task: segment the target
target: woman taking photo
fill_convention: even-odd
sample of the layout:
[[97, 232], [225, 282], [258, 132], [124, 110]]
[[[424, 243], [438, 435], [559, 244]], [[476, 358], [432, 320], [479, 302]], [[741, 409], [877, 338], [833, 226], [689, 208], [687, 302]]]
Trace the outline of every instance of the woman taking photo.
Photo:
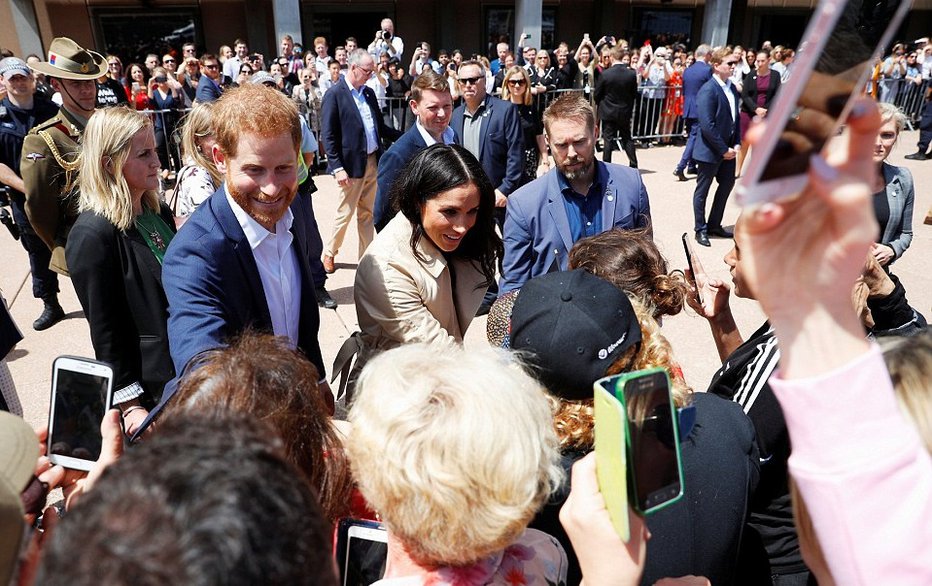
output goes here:
[[882, 124], [876, 138], [873, 159], [878, 168], [875, 183], [872, 187], [874, 195], [872, 199], [876, 218], [880, 227], [877, 242], [871, 247], [871, 252], [882, 266], [887, 267], [902, 255], [910, 245], [913, 237], [912, 222], [915, 195], [913, 178], [908, 168], [895, 166], [885, 162], [896, 143], [900, 133], [906, 125], [906, 117], [901, 110], [892, 104], [883, 102], [878, 104], [881, 116]]
[[526, 69], [520, 66], [513, 66], [505, 72], [503, 84], [502, 99], [514, 103], [520, 116], [525, 145], [523, 174], [521, 185], [528, 183], [549, 170], [550, 165], [543, 133], [542, 115], [532, 94], [530, 87], [531, 81]]
[[437, 144], [420, 151], [399, 176], [391, 191], [392, 209], [399, 212], [376, 237], [360, 260], [355, 280], [355, 302], [363, 347], [359, 366], [376, 353], [404, 344], [421, 342], [443, 346], [459, 345], [495, 276], [496, 262], [502, 255], [502, 241], [496, 233], [493, 215], [495, 197], [493, 188], [477, 160], [463, 147]]
[[126, 70], [127, 74], [124, 80], [124, 88], [128, 99], [132, 107], [138, 110], [145, 110], [149, 108], [148, 91], [149, 73], [146, 67], [138, 63], [131, 63]]
[[171, 211], [159, 202], [159, 164], [152, 122], [146, 115], [125, 108], [109, 108], [97, 112], [89, 121], [82, 138], [78, 183], [81, 213], [69, 235], [66, 255], [75, 289], [89, 323], [96, 358], [113, 366], [114, 403], [123, 413], [126, 432], [131, 434], [146, 417], [148, 408], [158, 402], [165, 384], [174, 374], [168, 348], [167, 327], [167, 302], [160, 280], [162, 259], [174, 233]]

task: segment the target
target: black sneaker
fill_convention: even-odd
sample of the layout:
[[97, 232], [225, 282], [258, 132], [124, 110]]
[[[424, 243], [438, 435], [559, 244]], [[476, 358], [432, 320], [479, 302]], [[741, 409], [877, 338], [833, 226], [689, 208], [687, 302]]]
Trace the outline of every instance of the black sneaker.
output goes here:
[[337, 302], [332, 297], [326, 290], [324, 286], [315, 287], [315, 293], [319, 307], [327, 309], [331, 309], [335, 310], [338, 306]]
[[53, 326], [64, 318], [65, 314], [57, 300], [43, 302], [45, 303], [43, 312], [40, 315], [33, 323], [33, 329], [37, 331], [43, 331]]

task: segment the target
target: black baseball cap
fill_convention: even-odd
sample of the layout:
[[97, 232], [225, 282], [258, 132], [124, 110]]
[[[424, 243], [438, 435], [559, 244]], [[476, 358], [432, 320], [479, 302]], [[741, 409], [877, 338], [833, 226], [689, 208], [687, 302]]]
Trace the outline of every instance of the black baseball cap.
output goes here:
[[593, 397], [593, 382], [605, 376], [608, 368], [628, 349], [641, 341], [640, 323], [626, 294], [610, 283], [581, 269], [571, 271], [551, 273], [530, 280], [522, 287], [512, 310], [510, 339], [513, 350], [524, 351], [528, 359], [536, 368], [535, 376], [554, 395], [571, 400], [589, 399]]

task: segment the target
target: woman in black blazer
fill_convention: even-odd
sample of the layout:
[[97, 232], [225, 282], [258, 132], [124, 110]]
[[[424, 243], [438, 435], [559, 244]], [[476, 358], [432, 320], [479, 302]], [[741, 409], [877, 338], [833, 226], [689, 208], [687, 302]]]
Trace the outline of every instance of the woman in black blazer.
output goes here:
[[174, 376], [167, 339], [167, 301], [161, 285], [161, 261], [175, 231], [172, 213], [159, 199], [159, 162], [151, 119], [140, 113], [126, 108], [111, 108], [97, 112], [90, 120], [84, 132], [79, 165], [80, 215], [69, 235], [66, 252], [72, 280], [90, 326], [91, 337], [97, 359], [109, 363], [114, 369], [114, 404], [122, 410], [126, 432], [131, 434], [159, 399], [165, 383]]
[[[749, 146], [745, 138], [745, 134], [755, 116], [764, 118], [781, 84], [781, 76], [770, 69], [770, 53], [763, 49], [757, 52], [754, 64], [756, 68], [744, 76], [741, 100], [741, 148], [736, 161], [736, 174], [740, 176], [744, 160], [747, 154]], [[762, 94], [761, 88], [765, 88]]]

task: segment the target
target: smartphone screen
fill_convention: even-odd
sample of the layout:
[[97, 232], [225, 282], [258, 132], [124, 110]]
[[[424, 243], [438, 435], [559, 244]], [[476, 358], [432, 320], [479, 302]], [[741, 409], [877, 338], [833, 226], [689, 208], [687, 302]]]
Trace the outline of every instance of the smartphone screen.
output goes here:
[[649, 369], [623, 381], [623, 390], [628, 420], [628, 439], [629, 469], [633, 477], [629, 482], [634, 488], [636, 508], [646, 514], [658, 509], [678, 499], [682, 494], [681, 466], [677, 427], [668, 376], [663, 369]]
[[353, 519], [343, 519], [340, 523], [338, 534], [337, 553], [339, 557], [344, 586], [367, 586], [381, 579], [384, 575], [387, 557], [387, 533], [380, 523]]
[[788, 68], [788, 79], [782, 84], [766, 117], [769, 130], [755, 146], [746, 170], [736, 192], [741, 206], [770, 201], [799, 192], [804, 188], [811, 154], [822, 152], [829, 140], [838, 135], [851, 107], [852, 98], [863, 95], [872, 69], [899, 26], [910, 5], [909, 0], [822, 0], [817, 6], [795, 58]]
[[110, 367], [100, 363], [73, 358], [57, 358], [53, 367], [53, 387], [49, 426], [48, 453], [52, 461], [70, 468], [86, 469], [100, 457], [102, 440], [100, 427], [104, 414], [109, 407], [112, 373]]
[[683, 244], [688, 267], [694, 283], [696, 287], [696, 298], [700, 306], [703, 302], [701, 292], [701, 285], [706, 277], [701, 264], [693, 252], [688, 233], [684, 233], [681, 238]]

